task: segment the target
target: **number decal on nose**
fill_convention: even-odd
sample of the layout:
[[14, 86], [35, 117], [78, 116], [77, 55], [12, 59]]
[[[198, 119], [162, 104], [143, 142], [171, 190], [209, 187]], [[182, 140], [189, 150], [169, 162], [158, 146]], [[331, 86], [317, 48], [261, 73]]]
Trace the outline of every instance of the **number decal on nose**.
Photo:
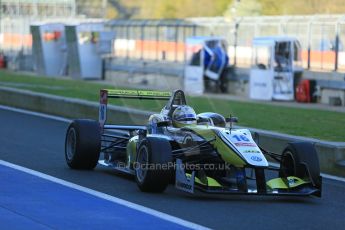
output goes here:
[[250, 142], [250, 140], [244, 135], [233, 135], [232, 138], [235, 139], [237, 140], [235, 141], [242, 142], [240, 141], [246, 142]]

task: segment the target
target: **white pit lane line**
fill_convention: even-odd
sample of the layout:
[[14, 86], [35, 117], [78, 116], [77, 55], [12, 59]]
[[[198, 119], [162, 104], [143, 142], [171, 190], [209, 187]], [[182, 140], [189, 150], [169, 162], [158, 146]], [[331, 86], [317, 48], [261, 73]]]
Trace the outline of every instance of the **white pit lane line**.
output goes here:
[[[118, 204], [122, 205], [127, 207], [156, 217], [167, 221], [172, 222], [190, 229], [206, 230], [210, 229], [210, 228], [190, 222], [150, 208], [137, 204], [103, 193], [69, 182], [55, 177], [14, 164], [1, 160], [0, 159], [0, 164], [23, 172], [39, 177], [58, 184], [81, 191], [105, 200]], [[63, 122], [68, 123], [72, 121], [72, 120], [61, 117], [31, 111], [0, 105], [0, 109], [7, 110], [11, 111], [44, 118]]]
[[0, 161], [0, 165], [2, 165], [34, 176], [65, 186], [94, 196], [114, 203], [119, 204], [132, 209], [145, 213], [164, 220], [174, 223], [187, 228], [201, 230], [207, 230], [211, 229], [185, 220], [155, 210], [115, 197], [78, 185], [58, 178], [36, 171], [17, 165], [1, 160]]
[[[36, 116], [48, 119], [50, 119], [67, 123], [69, 123], [73, 120], [62, 117], [36, 112], [31, 111], [22, 109], [15, 108], [7, 106], [0, 105], [0, 109], [7, 110], [11, 111], [25, 114], [29, 115]], [[345, 178], [327, 174], [321, 173], [321, 176], [327, 179], [338, 181], [345, 183]], [[270, 165], [279, 166], [279, 165], [275, 163], [269, 162]]]
[[46, 114], [32, 111], [17, 108], [1, 105], [0, 104], [0, 109], [6, 110], [19, 113], [26, 114], [28, 115], [40, 117], [53, 120], [64, 122], [67, 123], [69, 123], [73, 120], [57, 116], [51, 115]]

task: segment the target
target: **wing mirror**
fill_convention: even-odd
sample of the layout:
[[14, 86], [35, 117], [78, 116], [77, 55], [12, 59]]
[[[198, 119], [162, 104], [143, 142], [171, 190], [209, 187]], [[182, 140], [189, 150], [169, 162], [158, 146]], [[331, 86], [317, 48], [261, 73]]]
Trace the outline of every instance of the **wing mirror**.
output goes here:
[[224, 119], [227, 121], [225, 122], [232, 123], [237, 123], [238, 122], [238, 118], [237, 117], [229, 116], [231, 117]]

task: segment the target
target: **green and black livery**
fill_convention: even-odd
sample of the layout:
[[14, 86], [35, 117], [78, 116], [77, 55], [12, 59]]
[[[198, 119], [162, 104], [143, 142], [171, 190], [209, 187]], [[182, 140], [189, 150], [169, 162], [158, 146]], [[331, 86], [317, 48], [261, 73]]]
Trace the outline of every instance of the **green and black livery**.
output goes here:
[[[197, 115], [197, 124], [188, 125], [183, 127], [177, 127], [172, 124], [171, 117], [177, 106], [188, 104], [183, 91], [166, 92], [131, 90], [101, 90], [100, 95], [99, 121], [89, 120], [74, 120], [69, 126], [66, 134], [65, 155], [67, 163], [73, 169], [92, 169], [98, 164], [104, 165], [118, 171], [133, 175], [140, 190], [147, 192], [163, 192], [170, 183], [174, 183], [177, 189], [193, 194], [199, 192], [214, 194], [227, 194], [312, 196], [321, 197], [322, 181], [317, 153], [313, 145], [305, 142], [289, 143], [281, 154], [272, 153], [260, 147], [254, 140], [249, 130], [233, 128], [232, 124], [238, 120], [234, 117], [226, 118], [219, 114], [211, 112], [202, 113]], [[147, 123], [142, 125], [126, 125], [106, 124], [107, 103], [110, 98], [116, 98], [148, 100], [166, 100], [167, 102], [161, 112], [150, 116]]]

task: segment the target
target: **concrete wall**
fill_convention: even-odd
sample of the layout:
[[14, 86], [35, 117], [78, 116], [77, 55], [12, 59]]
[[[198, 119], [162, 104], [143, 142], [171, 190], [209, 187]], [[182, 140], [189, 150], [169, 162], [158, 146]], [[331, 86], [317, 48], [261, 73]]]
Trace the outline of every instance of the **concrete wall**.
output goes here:
[[[328, 104], [341, 106], [345, 106], [345, 92], [344, 90], [340, 90], [330, 89], [323, 88], [322, 90], [321, 88], [321, 101], [319, 101], [323, 104]], [[338, 103], [339, 101], [339, 105]]]
[[[66, 98], [58, 96], [54, 96], [41, 93], [35, 93], [28, 91], [3, 87], [0, 87], [0, 104], [15, 107], [27, 109], [49, 114], [57, 115], [70, 118], [85, 118], [98, 119], [98, 103], [75, 99]], [[295, 141], [307, 141], [315, 143], [320, 162], [321, 172], [345, 177], [345, 167], [341, 167], [340, 162], [345, 162], [345, 142], [332, 142], [322, 141], [314, 139], [294, 136], [250, 128], [250, 131], [258, 133], [260, 145], [267, 150], [274, 152], [281, 153], [288, 142]], [[152, 112], [126, 108], [117, 106], [109, 106], [108, 115], [108, 121], [120, 124], [145, 124], [149, 116]]]
[[[0, 104], [20, 108], [26, 109], [49, 114], [61, 116], [74, 119], [79, 118], [86, 118], [98, 120], [98, 108], [99, 104], [96, 102], [91, 102], [78, 99], [74, 99], [40, 93], [36, 93], [24, 90], [2, 87], [0, 87]], [[108, 122], [116, 122], [120, 124], [143, 124], [143, 122], [147, 122], [148, 118], [151, 113], [134, 109], [126, 108], [119, 106], [110, 105], [108, 108]]]

